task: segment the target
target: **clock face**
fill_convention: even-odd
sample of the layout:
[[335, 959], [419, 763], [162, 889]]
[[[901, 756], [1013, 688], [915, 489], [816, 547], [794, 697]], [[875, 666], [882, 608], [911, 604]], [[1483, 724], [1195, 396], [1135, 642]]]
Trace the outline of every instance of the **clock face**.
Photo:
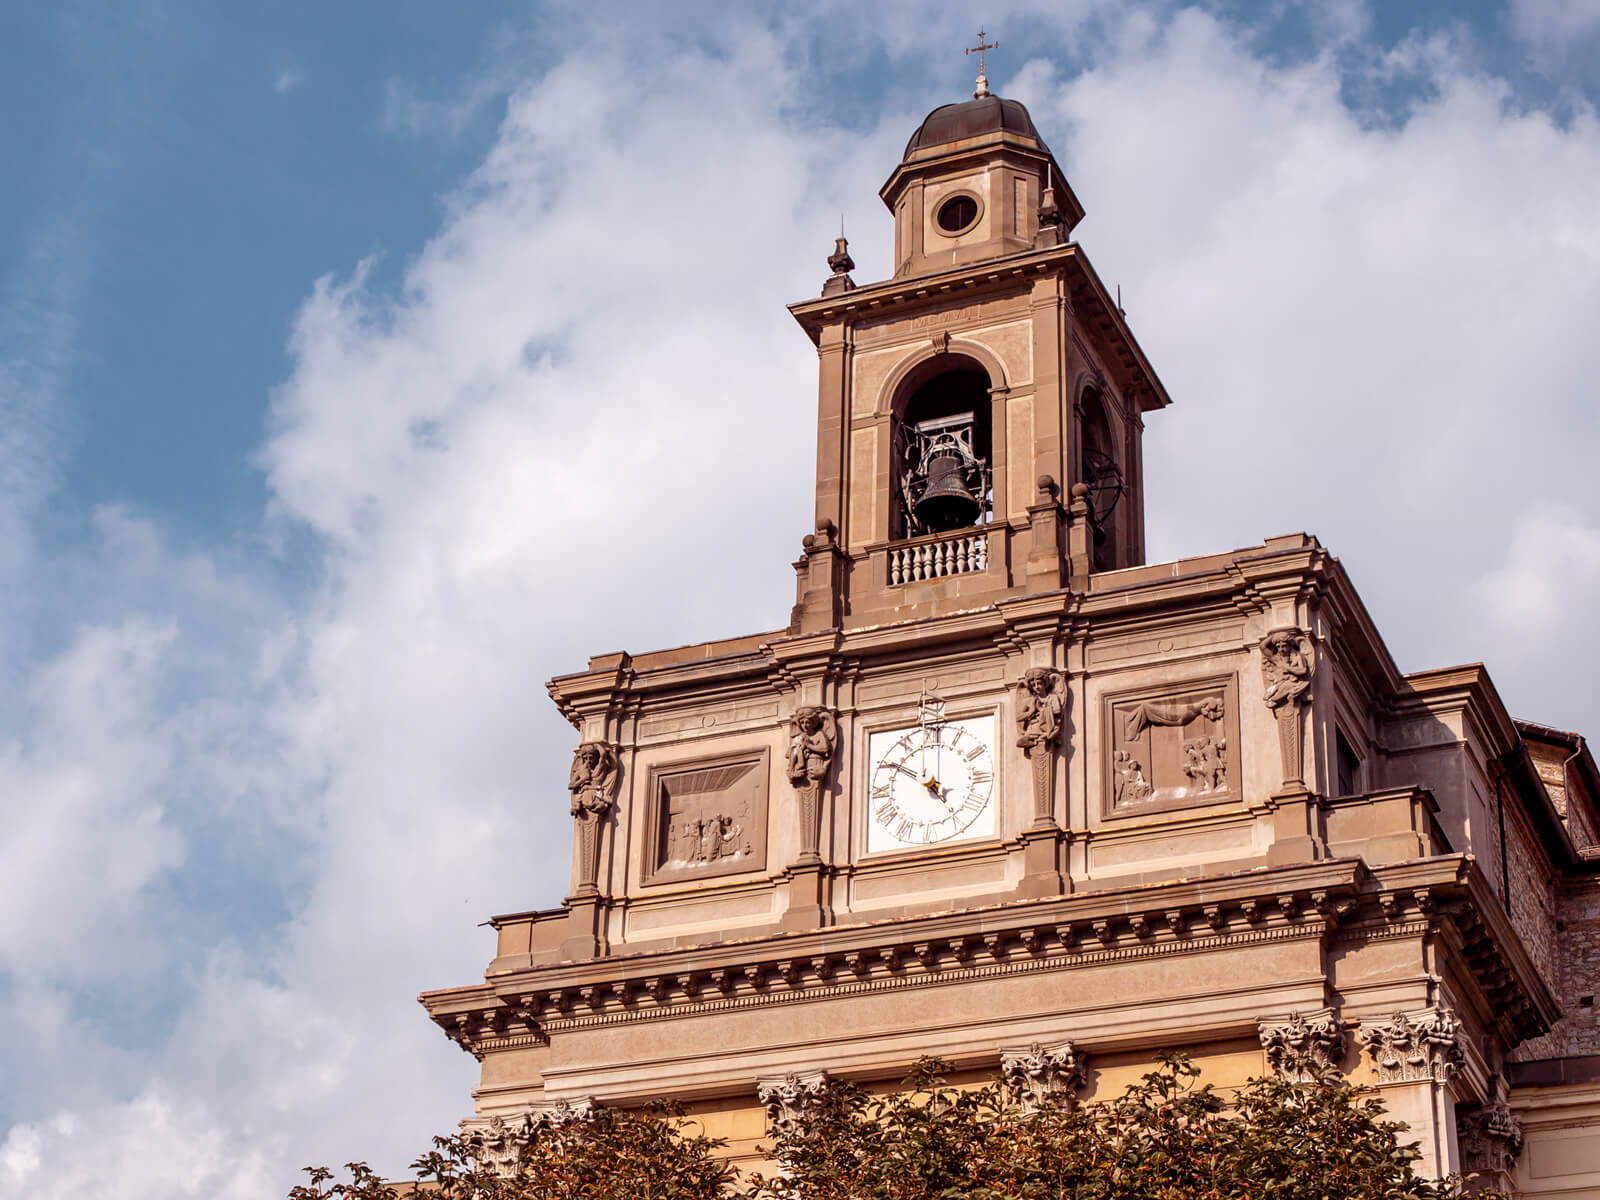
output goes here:
[[909, 848], [964, 838], [991, 837], [996, 831], [994, 795], [994, 716], [988, 714], [875, 733], [869, 740], [868, 852]]

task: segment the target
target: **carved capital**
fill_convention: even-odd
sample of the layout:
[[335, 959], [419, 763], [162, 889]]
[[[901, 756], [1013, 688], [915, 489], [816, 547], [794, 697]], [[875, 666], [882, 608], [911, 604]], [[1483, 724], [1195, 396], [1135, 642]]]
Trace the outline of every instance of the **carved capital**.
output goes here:
[[767, 1112], [770, 1133], [785, 1134], [793, 1131], [807, 1108], [822, 1096], [827, 1086], [828, 1078], [826, 1071], [817, 1071], [762, 1077], [757, 1079], [757, 1095]]
[[1286, 1022], [1261, 1021], [1259, 1025], [1259, 1036], [1269, 1064], [1280, 1077], [1301, 1081], [1310, 1078], [1312, 1065], [1325, 1068], [1336, 1066], [1343, 1056], [1344, 1040], [1343, 1031], [1330, 1011], [1325, 1010], [1306, 1017], [1296, 1011]]
[[461, 1123], [462, 1135], [480, 1165], [500, 1177], [517, 1174], [525, 1151], [542, 1135], [552, 1130], [568, 1127], [586, 1120], [596, 1105], [591, 1097], [583, 1097], [535, 1105], [510, 1117], [500, 1114], [466, 1120]]
[[1522, 1148], [1524, 1137], [1520, 1120], [1506, 1105], [1497, 1103], [1458, 1111], [1457, 1128], [1464, 1173], [1488, 1176], [1482, 1183], [1504, 1189], [1508, 1185]]
[[1087, 1080], [1085, 1058], [1069, 1041], [1048, 1049], [1037, 1042], [1024, 1047], [1001, 1048], [1001, 1072], [1003, 1080], [1027, 1112], [1034, 1112], [1051, 1103], [1072, 1104]]
[[789, 740], [786, 763], [786, 773], [799, 798], [801, 843], [800, 864], [811, 864], [820, 861], [819, 853], [822, 787], [836, 749], [838, 736], [837, 722], [833, 712], [817, 705], [798, 708], [788, 724]]
[[1435, 1007], [1408, 1014], [1398, 1012], [1387, 1022], [1362, 1025], [1359, 1036], [1362, 1043], [1372, 1055], [1380, 1083], [1430, 1080], [1436, 1083], [1446, 1083], [1460, 1067], [1464, 1057], [1459, 1044], [1460, 1023], [1453, 1013], [1446, 1009]]

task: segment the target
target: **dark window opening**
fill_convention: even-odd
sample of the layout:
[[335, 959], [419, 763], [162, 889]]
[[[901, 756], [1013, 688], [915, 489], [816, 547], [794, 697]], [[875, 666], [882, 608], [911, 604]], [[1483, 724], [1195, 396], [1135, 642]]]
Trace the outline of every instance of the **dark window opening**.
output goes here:
[[1360, 772], [1362, 760], [1350, 745], [1342, 731], [1335, 728], [1336, 744], [1337, 795], [1344, 796], [1356, 794], [1360, 791]]
[[1113, 513], [1124, 492], [1124, 482], [1108, 419], [1099, 392], [1092, 389], [1086, 391], [1080, 403], [1079, 438], [1079, 478], [1089, 489], [1088, 499], [1094, 540], [1092, 567], [1096, 570], [1114, 569], [1119, 563]]
[[967, 367], [951, 370], [930, 379], [915, 390], [896, 421], [894, 438], [895, 508], [890, 532], [893, 539], [909, 538], [984, 524], [992, 511], [991, 404], [988, 375], [980, 369]]
[[937, 223], [944, 232], [954, 234], [962, 232], [974, 223], [978, 216], [978, 208], [976, 200], [972, 196], [958, 195], [946, 201], [938, 210]]

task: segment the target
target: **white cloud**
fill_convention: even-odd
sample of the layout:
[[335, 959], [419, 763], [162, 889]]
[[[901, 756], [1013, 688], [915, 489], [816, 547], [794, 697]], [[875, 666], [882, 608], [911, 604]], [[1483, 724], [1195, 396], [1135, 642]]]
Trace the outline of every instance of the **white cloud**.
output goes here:
[[1511, 0], [1510, 11], [1512, 28], [1541, 51], [1565, 53], [1571, 50], [1571, 43], [1587, 41], [1600, 31], [1600, 0]]
[[305, 81], [304, 71], [296, 67], [290, 67], [282, 70], [278, 73], [273, 82], [273, 90], [280, 95], [284, 95], [299, 88]]
[[[17, 918], [0, 917], [3, 968], [30, 979], [6, 1015], [39, 1044], [23, 1068], [65, 1081], [27, 1098], [0, 1150], [0, 1189], [47, 1195], [282, 1195], [302, 1163], [367, 1156], [391, 1172], [466, 1109], [475, 1065], [428, 1026], [412, 997], [478, 976], [489, 952], [484, 915], [558, 900], [567, 870], [564, 768], [573, 733], [550, 707], [542, 681], [599, 653], [779, 627], [793, 597], [788, 563], [809, 525], [815, 354], [781, 306], [817, 290], [840, 208], [846, 208], [861, 280], [887, 273], [889, 225], [874, 195], [919, 113], [881, 112], [847, 133], [808, 116], [819, 79], [781, 39], [737, 27], [697, 53], [638, 29], [574, 38], [570, 59], [537, 78], [515, 78], [493, 151], [450, 200], [442, 227], [388, 291], [361, 267], [318, 283], [298, 316], [262, 459], [275, 495], [273, 521], [304, 524], [326, 551], [322, 586], [292, 610], [217, 553], [182, 553], [149, 522], [115, 509], [100, 514], [96, 563], [68, 572], [87, 614], [69, 643], [19, 673], [27, 710], [0, 743], [0, 773], [41, 803], [3, 816], [18, 833]], [[1239, 34], [1191, 11], [1169, 22], [1102, 9], [1093, 70], [1067, 79], [1046, 41], [1016, 81], [1091, 211], [1081, 236], [1107, 283], [1123, 283], [1133, 322], [1179, 403], [1149, 420], [1150, 519], [1157, 553], [1198, 553], [1307, 525], [1344, 555], [1403, 662], [1417, 666], [1482, 655], [1574, 618], [1565, 598], [1593, 593], [1595, 521], [1585, 486], [1596, 430], [1584, 403], [1593, 376], [1600, 224], [1585, 190], [1600, 164], [1600, 133], [1587, 112], [1564, 126], [1514, 104], [1449, 44], [1410, 54], [1403, 69], [1432, 83], [1398, 125], [1353, 118], [1340, 98], [1347, 51], [1285, 66], [1260, 60]], [[170, 1031], [140, 1038], [109, 1030], [73, 1001], [88, 972], [119, 977], [154, 938], [156, 963], [182, 978]], [[227, 871], [258, 872], [272, 927], [202, 916], [211, 899], [173, 895], [218, 855]], [[1500, 682], [1557, 723], [1595, 716], [1587, 691], [1513, 668]], [[916, 60], [959, 10], [914, 25], [848, 26], [853, 41]], [[1512, 548], [1486, 580], [1487, 548]], [[1088, 6], [1057, 18], [1079, 29]]]

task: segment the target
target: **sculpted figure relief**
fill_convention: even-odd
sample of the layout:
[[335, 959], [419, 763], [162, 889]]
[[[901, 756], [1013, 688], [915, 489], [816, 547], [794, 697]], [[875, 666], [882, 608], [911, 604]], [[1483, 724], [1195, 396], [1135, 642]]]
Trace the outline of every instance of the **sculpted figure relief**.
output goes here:
[[806, 706], [797, 710], [789, 722], [790, 740], [787, 756], [787, 774], [800, 799], [801, 845], [800, 862], [808, 864], [820, 861], [818, 850], [820, 839], [820, 794], [837, 745], [837, 722], [832, 711], [815, 706]]
[[1185, 757], [1184, 772], [1194, 783], [1197, 791], [1208, 792], [1227, 790], [1225, 759], [1226, 738], [1203, 736], [1183, 741], [1183, 749]]
[[1134, 804], [1149, 799], [1153, 792], [1151, 784], [1146, 780], [1140, 762], [1124, 750], [1116, 750], [1113, 754], [1113, 768], [1115, 776], [1115, 788], [1114, 801], [1117, 805]]
[[1018, 730], [1017, 745], [1031, 756], [1036, 748], [1053, 746], [1059, 741], [1066, 699], [1065, 678], [1062, 672], [1051, 668], [1036, 667], [1028, 670], [1017, 685], [1016, 725]]
[[1308, 689], [1315, 664], [1315, 653], [1307, 633], [1295, 627], [1271, 631], [1261, 643], [1263, 677], [1265, 690], [1264, 698], [1270, 709], [1279, 710], [1284, 705], [1298, 703]]
[[575, 818], [586, 814], [597, 816], [604, 814], [611, 806], [618, 770], [615, 752], [610, 746], [599, 742], [584, 742], [576, 749], [569, 775], [568, 789], [571, 795], [571, 812]]

